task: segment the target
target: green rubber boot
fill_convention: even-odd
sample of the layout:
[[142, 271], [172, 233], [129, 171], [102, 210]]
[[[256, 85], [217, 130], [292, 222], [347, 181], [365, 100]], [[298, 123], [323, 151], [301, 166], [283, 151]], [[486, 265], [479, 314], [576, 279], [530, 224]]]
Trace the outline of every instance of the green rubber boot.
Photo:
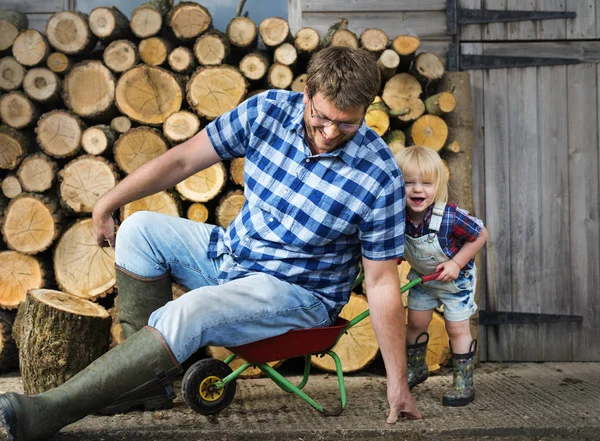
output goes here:
[[463, 354], [458, 354], [452, 353], [453, 371], [454, 371], [453, 380], [453, 390], [443, 395], [442, 404], [445, 406], [457, 407], [466, 405], [473, 401], [475, 394], [475, 390], [473, 380], [473, 374], [475, 366], [475, 355], [477, 344], [477, 340], [472, 340], [470, 347], [470, 352]]
[[[115, 264], [119, 304], [118, 316], [124, 335], [126, 339], [147, 325], [150, 316], [153, 312], [172, 300], [172, 285], [170, 273], [154, 278], [142, 278]], [[156, 410], [173, 408], [173, 399], [168, 396], [164, 387], [157, 385], [141, 394], [134, 392], [123, 396], [116, 402], [98, 411], [98, 415], [111, 415], [119, 413], [125, 413], [135, 410]]]
[[170, 386], [170, 379], [181, 372], [181, 368], [160, 332], [150, 327], [145, 327], [122, 343], [97, 359], [86, 368], [60, 386], [38, 395], [28, 396], [15, 393], [0, 394], [0, 420], [12, 441], [29, 441], [46, 439], [67, 425], [77, 421], [105, 406], [120, 399], [125, 395], [146, 390], [157, 385]]
[[[429, 374], [428, 368], [426, 362], [427, 347], [429, 339], [429, 335], [427, 332], [423, 332], [415, 339], [415, 344], [407, 345], [407, 378], [410, 389], [425, 381], [428, 378]], [[419, 343], [419, 339], [424, 335], [425, 339], [423, 342]]]

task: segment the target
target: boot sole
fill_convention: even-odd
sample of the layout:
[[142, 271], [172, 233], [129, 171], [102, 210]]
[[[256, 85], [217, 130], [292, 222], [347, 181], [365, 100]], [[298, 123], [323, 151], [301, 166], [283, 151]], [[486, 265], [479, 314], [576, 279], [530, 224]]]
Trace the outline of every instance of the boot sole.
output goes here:
[[[16, 413], [12, 405], [8, 399], [3, 395], [0, 398], [0, 422], [6, 431], [10, 440], [13, 441], [18, 437], [16, 419]], [[14, 427], [15, 432], [12, 431]]]
[[472, 396], [465, 398], [451, 398], [443, 397], [442, 402], [443, 405], [449, 407], [460, 407], [465, 406], [472, 402], [474, 399], [474, 393]]
[[428, 375], [424, 377], [421, 377], [412, 385], [409, 384], [409, 390], [413, 391], [412, 390], [413, 388], [424, 382], [428, 379]]
[[133, 400], [129, 402], [117, 404], [119, 405], [108, 406], [96, 412], [95, 415], [103, 415], [107, 416], [126, 413], [134, 411], [148, 411], [170, 409], [173, 407], [173, 401], [165, 397], [158, 397], [154, 399], [148, 399], [141, 402]]

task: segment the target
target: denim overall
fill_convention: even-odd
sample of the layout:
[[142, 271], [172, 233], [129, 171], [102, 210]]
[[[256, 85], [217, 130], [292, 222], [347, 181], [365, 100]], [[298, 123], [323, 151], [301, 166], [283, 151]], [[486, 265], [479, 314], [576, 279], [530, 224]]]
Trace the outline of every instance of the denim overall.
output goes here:
[[[414, 286], [409, 295], [409, 308], [419, 310], [427, 310], [436, 308], [444, 304], [444, 315], [447, 320], [454, 321], [460, 321], [468, 319], [476, 310], [477, 306], [474, 302], [474, 292], [476, 280], [476, 267], [470, 269], [461, 269], [457, 280], [445, 282], [434, 280], [423, 285]], [[441, 225], [445, 207], [445, 203], [435, 203], [429, 226], [429, 233], [416, 239], [405, 235], [405, 252], [404, 257], [410, 265], [411, 269], [408, 275], [408, 280], [413, 280], [427, 274], [434, 272], [438, 265], [450, 259], [443, 251], [437, 235]]]

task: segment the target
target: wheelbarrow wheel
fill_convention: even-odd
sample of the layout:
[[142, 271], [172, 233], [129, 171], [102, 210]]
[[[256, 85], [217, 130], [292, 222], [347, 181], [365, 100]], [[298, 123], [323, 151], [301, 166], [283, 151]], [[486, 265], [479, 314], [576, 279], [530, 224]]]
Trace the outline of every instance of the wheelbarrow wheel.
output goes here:
[[234, 397], [236, 392], [236, 383], [235, 379], [226, 384], [223, 388], [216, 388], [214, 384], [223, 379], [232, 372], [231, 368], [225, 363], [219, 360], [210, 358], [201, 360], [193, 364], [187, 371], [184, 376], [182, 383], [182, 391], [184, 400], [189, 407], [193, 410], [204, 415], [210, 415], [218, 413], [224, 409], [230, 404]]

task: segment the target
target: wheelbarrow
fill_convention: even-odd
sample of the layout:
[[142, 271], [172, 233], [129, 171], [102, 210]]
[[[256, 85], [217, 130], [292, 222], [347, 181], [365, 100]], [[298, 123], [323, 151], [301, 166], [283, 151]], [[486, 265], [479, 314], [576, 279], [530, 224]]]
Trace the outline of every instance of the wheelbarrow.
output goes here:
[[[250, 367], [256, 367], [286, 392], [295, 394], [325, 416], [335, 416], [341, 414], [347, 405], [347, 399], [341, 362], [338, 356], [332, 349], [343, 335], [352, 327], [370, 315], [371, 311], [367, 310], [349, 321], [339, 317], [333, 325], [328, 327], [293, 330], [281, 335], [239, 346], [227, 348], [233, 353], [223, 361], [211, 358], [204, 359], [195, 363], [186, 371], [182, 383], [183, 399], [191, 409], [204, 415], [212, 415], [220, 412], [230, 404], [236, 393], [236, 378]], [[327, 409], [302, 391], [309, 379], [311, 364], [311, 357], [329, 355], [334, 360], [339, 387], [339, 405], [334, 409]], [[304, 374], [300, 384], [295, 385], [266, 363], [304, 356]], [[411, 281], [401, 288], [402, 293], [416, 285], [436, 279], [441, 272], [436, 272]], [[246, 359], [245, 363], [233, 371], [229, 365], [237, 356]], [[354, 283], [354, 287], [358, 286], [365, 277], [361, 274]]]

